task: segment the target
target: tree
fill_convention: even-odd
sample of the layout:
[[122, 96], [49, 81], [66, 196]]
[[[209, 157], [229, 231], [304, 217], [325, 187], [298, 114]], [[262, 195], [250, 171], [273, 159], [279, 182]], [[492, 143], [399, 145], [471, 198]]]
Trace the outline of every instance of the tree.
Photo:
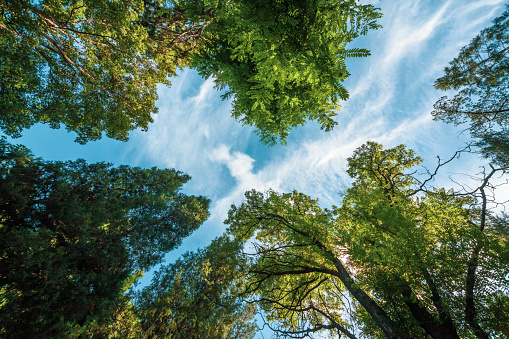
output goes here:
[[185, 254], [173, 264], [161, 268], [156, 274], [150, 286], [145, 287], [141, 293], [135, 298], [142, 329], [143, 336], [153, 338], [179, 338], [186, 339], [197, 338], [222, 339], [253, 338], [256, 327], [253, 321], [255, 306], [243, 304], [239, 296], [239, 288], [243, 275], [241, 269], [245, 262], [244, 258], [240, 255], [241, 249], [240, 245], [223, 236], [213, 241], [207, 249], [194, 252], [189, 252]]
[[490, 216], [486, 198], [490, 179], [497, 170], [487, 173], [477, 190], [468, 194], [426, 187], [430, 180], [421, 181], [406, 171], [422, 161], [403, 145], [385, 151], [380, 144], [369, 142], [356, 150], [349, 162], [348, 172], [354, 179], [353, 185], [345, 192], [341, 206], [329, 210], [320, 208], [317, 201], [301, 193], [281, 194], [270, 191], [265, 195], [255, 191], [246, 192], [246, 202], [239, 206], [232, 206], [227, 221], [229, 234], [244, 242], [252, 239], [246, 293], [258, 302], [267, 315], [267, 322], [283, 336], [298, 338], [325, 331], [337, 336], [373, 338], [485, 338], [508, 333], [507, 323], [509, 299], [508, 291], [509, 255], [508, 234], [501, 230], [507, 229], [507, 218]]
[[333, 118], [339, 108], [339, 101], [348, 99], [348, 93], [341, 84], [349, 75], [345, 65], [345, 58], [367, 56], [370, 52], [360, 48], [347, 49], [346, 45], [358, 36], [380, 26], [374, 21], [382, 16], [373, 5], [360, 5], [356, 0], [298, 1], [283, 0], [267, 1], [238, 0], [227, 2], [215, 12], [215, 18], [205, 32], [206, 41], [192, 61], [192, 65], [204, 76], [214, 78], [218, 88], [227, 90], [223, 98], [234, 97], [232, 116], [246, 125], [254, 125], [263, 143], [272, 145], [279, 141], [284, 144], [290, 130], [310, 120], [316, 120], [326, 131], [331, 130], [336, 123]]
[[445, 70], [445, 75], [435, 82], [435, 88], [442, 90], [460, 90], [452, 99], [444, 96], [435, 104], [433, 114], [436, 119], [457, 124], [470, 123], [469, 131], [473, 137], [478, 138], [476, 145], [481, 148], [481, 153], [502, 165], [508, 166], [508, 154], [509, 102], [509, 7], [508, 4], [505, 12], [493, 21], [493, 25], [481, 31], [479, 35], [473, 39], [469, 45], [463, 47], [458, 57], [453, 60]]
[[120, 140], [127, 140], [129, 131], [139, 127], [146, 130], [152, 114], [157, 112], [155, 105], [157, 99], [156, 84], [169, 84], [168, 77], [174, 76], [176, 67], [183, 67], [187, 64], [190, 54], [196, 47], [204, 28], [211, 19], [208, 8], [204, 8], [206, 2], [196, 1], [179, 2], [156, 0], [111, 1], [103, 0], [77, 0], [55, 1], [5, 0], [0, 3], [0, 117], [0, 127], [4, 133], [17, 137], [22, 130], [40, 122], [49, 124], [53, 128], [59, 128], [61, 124], [78, 134], [77, 141], [81, 143], [101, 138], [104, 131], [108, 137]]
[[0, 335], [8, 337], [66, 337], [69, 333], [87, 331], [89, 326], [100, 327], [113, 321], [112, 317], [128, 312], [123, 306], [128, 302], [123, 293], [142, 272], [161, 262], [164, 254], [178, 246], [182, 240], [206, 220], [209, 201], [203, 197], [188, 196], [179, 192], [181, 186], [189, 180], [189, 176], [174, 170], [147, 169], [125, 166], [114, 167], [105, 163], [88, 164], [82, 160], [63, 162], [50, 162], [35, 158], [23, 147], [10, 145], [3, 139], [0, 144], [0, 297]]

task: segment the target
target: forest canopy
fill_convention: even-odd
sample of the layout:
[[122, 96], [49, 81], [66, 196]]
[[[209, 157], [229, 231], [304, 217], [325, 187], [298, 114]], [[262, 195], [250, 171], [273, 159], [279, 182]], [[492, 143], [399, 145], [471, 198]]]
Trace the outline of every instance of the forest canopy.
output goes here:
[[181, 186], [190, 179], [186, 174], [170, 169], [144, 169], [126, 166], [114, 167], [106, 163], [88, 164], [84, 161], [52, 162], [36, 158], [24, 146], [14, 146], [0, 138], [0, 336], [17, 337], [62, 338], [94, 326], [100, 327], [108, 323], [128, 300], [123, 294], [140, 275], [162, 261], [164, 255], [181, 244], [183, 238], [199, 227], [208, 217], [209, 200], [204, 197], [188, 196], [180, 192]]
[[129, 131], [138, 128], [146, 130], [156, 112], [157, 84], [169, 85], [178, 68], [193, 66], [205, 77], [214, 76], [220, 89], [228, 89], [222, 98], [234, 98], [232, 116], [245, 124], [254, 126], [265, 144], [284, 143], [290, 130], [310, 120], [316, 120], [327, 131], [335, 125], [333, 118], [339, 108], [339, 101], [348, 99], [348, 93], [340, 83], [348, 77], [344, 58], [366, 56], [370, 53], [364, 49], [347, 49], [346, 45], [359, 35], [380, 26], [375, 22], [382, 14], [371, 5], [359, 5], [356, 0], [298, 1], [165, 1], [161, 0], [109, 1], [104, 0], [62, 1], [43, 0], [36, 3], [29, 0], [7, 0], [0, 3], [0, 127], [4, 133], [17, 137], [25, 129], [39, 122], [58, 128], [63, 124], [67, 130], [76, 132], [79, 143], [100, 139], [104, 135], [119, 140], [128, 140]]
[[104, 132], [108, 137], [120, 140], [127, 140], [129, 131], [138, 128], [146, 130], [157, 110], [155, 103], [157, 99], [156, 84], [169, 84], [169, 77], [175, 76], [176, 68], [186, 66], [189, 59], [189, 53], [196, 48], [204, 27], [211, 18], [201, 2], [184, 2], [177, 8], [170, 3], [159, 1], [110, 1], [106, 0], [68, 1], [43, 0], [36, 2], [28, 0], [7, 0], [0, 2], [0, 127], [4, 133], [13, 136], [20, 136], [21, 131], [39, 122], [48, 124], [53, 128], [59, 128], [62, 123], [67, 130], [77, 132], [77, 142], [83, 143], [101, 138]]
[[[351, 181], [338, 198], [337, 206], [324, 207], [316, 198], [296, 191], [289, 193], [247, 191], [244, 201], [230, 206], [226, 232], [204, 248], [188, 252], [168, 264], [163, 261], [209, 218], [210, 199], [186, 194], [181, 190], [191, 177], [177, 170], [70, 161], [50, 161], [35, 157], [25, 146], [12, 144], [0, 137], [0, 338], [88, 338], [249, 339], [265, 328], [278, 338], [336, 337], [341, 338], [509, 338], [509, 214], [503, 210], [508, 202], [494, 198], [507, 188], [509, 145], [507, 125], [508, 35], [508, 8], [464, 48], [436, 82], [434, 88], [452, 92], [435, 103], [434, 118], [458, 125], [465, 123], [473, 141], [445, 162], [439, 158], [435, 171], [421, 167], [423, 160], [404, 144], [387, 149], [372, 140], [361, 145], [345, 162]], [[169, 85], [179, 68], [188, 67], [213, 80], [225, 99], [232, 99], [232, 116], [243, 124], [253, 126], [264, 145], [285, 144], [289, 131], [314, 119], [325, 131], [333, 129], [340, 102], [349, 98], [342, 82], [349, 76], [345, 59], [370, 55], [366, 49], [348, 47], [357, 37], [379, 27], [380, 10], [356, 0], [183, 0], [5, 0], [0, 2], [0, 130], [14, 138], [37, 122], [75, 132], [80, 144], [106, 137], [126, 141], [132, 129], [147, 129], [156, 111], [157, 84]], [[444, 167], [475, 148], [490, 161], [474, 177], [464, 173], [452, 182], [453, 189], [434, 183]], [[250, 158], [227, 148], [226, 166], [241, 185], [256, 182], [242, 174], [257, 174]], [[150, 283], [135, 287], [144, 273], [157, 268]], [[198, 174], [210, 179], [206, 161]], [[341, 169], [327, 177], [327, 184], [341, 176]], [[365, 134], [363, 129], [355, 131], [355, 146]], [[226, 185], [207, 182], [213, 189], [226, 190]], [[180, 145], [164, 145], [169, 156]], [[316, 151], [307, 144], [297, 151]], [[185, 147], [186, 156], [197, 150]]]

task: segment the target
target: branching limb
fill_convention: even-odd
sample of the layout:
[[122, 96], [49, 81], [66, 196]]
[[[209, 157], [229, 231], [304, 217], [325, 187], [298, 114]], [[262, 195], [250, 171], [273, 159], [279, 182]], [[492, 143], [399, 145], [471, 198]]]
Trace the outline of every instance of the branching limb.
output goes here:
[[419, 182], [419, 186], [416, 189], [409, 192], [407, 196], [412, 196], [420, 192], [427, 192], [426, 186], [429, 182], [433, 180], [437, 174], [440, 168], [446, 165], [455, 159], [460, 157], [463, 152], [471, 152], [471, 144], [467, 144], [464, 148], [459, 150], [455, 152], [453, 156], [444, 162], [442, 162], [441, 158], [437, 155], [438, 163], [433, 173], [426, 169], [429, 176], [428, 178], [421, 182], [416, 178], [412, 177]]

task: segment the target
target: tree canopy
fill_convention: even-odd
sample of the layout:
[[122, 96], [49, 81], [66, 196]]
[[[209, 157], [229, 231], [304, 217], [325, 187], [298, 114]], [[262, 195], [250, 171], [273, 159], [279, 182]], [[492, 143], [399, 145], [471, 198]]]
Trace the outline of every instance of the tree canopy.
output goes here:
[[435, 118], [456, 124], [469, 123], [469, 130], [473, 137], [479, 138], [476, 145], [481, 147], [483, 155], [491, 158], [499, 164], [509, 165], [507, 160], [509, 156], [509, 63], [509, 5], [507, 5], [504, 13], [493, 21], [493, 25], [483, 30], [472, 40], [470, 44], [462, 48], [457, 58], [455, 58], [445, 70], [445, 75], [435, 82], [435, 88], [442, 90], [460, 90], [451, 98], [444, 96], [435, 104], [433, 114]]
[[11, 145], [1, 139], [0, 148], [0, 335], [8, 337], [66, 337], [70, 333], [84, 331], [91, 326], [99, 327], [112, 321], [112, 316], [127, 311], [122, 307], [127, 301], [123, 294], [142, 272], [161, 262], [164, 254], [178, 246], [184, 238], [201, 225], [207, 218], [209, 201], [205, 198], [185, 195], [179, 192], [182, 185], [189, 180], [188, 176], [175, 170], [145, 169], [126, 166], [113, 167], [105, 163], [88, 164], [84, 161], [50, 162], [35, 158], [24, 147]]
[[[452, 98], [443, 97], [435, 104], [434, 117], [454, 124], [469, 123], [469, 130], [484, 155], [494, 160], [469, 192], [430, 186], [437, 171], [424, 178], [414, 169], [423, 161], [403, 145], [388, 149], [368, 141], [348, 159], [348, 173], [353, 180], [337, 207], [322, 209], [317, 200], [302, 193], [246, 192], [246, 201], [229, 209], [227, 232], [204, 249], [186, 253], [174, 263], [160, 267], [150, 284], [137, 292], [131, 288], [144, 272], [155, 266], [208, 218], [209, 199], [183, 194], [180, 188], [191, 178], [174, 169], [152, 169], [77, 161], [53, 162], [34, 157], [27, 148], [0, 140], [0, 337], [75, 338], [252, 338], [257, 328], [254, 318], [259, 307], [266, 324], [280, 337], [299, 338], [325, 333], [332, 337], [365, 338], [487, 338], [509, 336], [509, 214], [489, 209], [489, 196], [495, 174], [506, 175], [509, 167], [508, 90], [508, 46], [509, 8], [462, 50], [435, 85], [436, 89], [460, 91]], [[264, 144], [285, 143], [291, 130], [313, 119], [326, 131], [333, 129], [340, 102], [349, 96], [342, 83], [348, 76], [345, 59], [370, 55], [366, 49], [347, 47], [357, 37], [379, 27], [380, 10], [355, 0], [115, 0], [5, 0], [0, 2], [0, 130], [15, 137], [38, 121], [77, 132], [80, 144], [106, 136], [125, 141], [133, 128], [146, 129], [156, 111], [156, 84], [167, 84], [179, 67], [193, 67], [204, 77], [212, 77], [225, 99], [233, 98], [232, 117], [254, 128]]]
[[221, 1], [121, 0], [53, 1], [7, 0], [0, 3], [0, 129], [9, 135], [19, 136], [22, 130], [42, 121], [57, 129], [62, 125], [78, 134], [76, 141], [81, 143], [102, 138], [103, 133], [114, 139], [127, 140], [129, 132], [137, 127], [146, 130], [156, 111], [156, 84], [169, 84], [169, 77], [174, 76], [176, 68], [191, 65], [206, 77], [213, 76], [219, 88], [228, 88], [224, 98], [234, 97], [233, 117], [246, 124], [255, 126], [263, 142], [273, 144], [278, 141], [284, 143], [290, 129], [303, 124], [308, 120], [316, 120], [327, 131], [336, 124], [333, 118], [339, 108], [339, 101], [348, 99], [348, 93], [340, 83], [349, 75], [345, 65], [345, 58], [369, 55], [366, 49], [347, 49], [346, 44], [369, 29], [377, 28], [376, 20], [382, 15], [371, 5], [359, 5], [356, 0], [298, 1]]
[[241, 254], [241, 243], [232, 241], [227, 237], [223, 236], [215, 240], [204, 250], [186, 253], [173, 264], [160, 268], [153, 279], [151, 284], [142, 290], [135, 299], [143, 336], [151, 338], [198, 339], [204, 338], [231, 339], [253, 338], [256, 328], [254, 321], [256, 306], [244, 304], [240, 296], [244, 276], [242, 269], [246, 260]]
[[248, 253], [253, 258], [249, 265], [246, 293], [259, 303], [267, 316], [267, 322], [283, 336], [300, 337], [327, 331], [333, 336], [355, 338], [487, 338], [491, 336], [509, 335], [509, 290], [509, 245], [507, 229], [507, 218], [489, 214], [485, 191], [492, 173], [486, 175], [474, 194], [462, 194], [438, 188], [428, 188], [408, 171], [422, 160], [402, 145], [385, 151], [380, 144], [369, 142], [356, 150], [349, 160], [349, 174], [356, 180], [345, 193], [341, 205], [330, 210], [319, 208], [317, 200], [300, 193], [279, 194], [270, 190], [267, 194], [254, 191], [246, 192], [246, 202], [237, 207], [233, 205], [226, 222], [229, 226], [228, 233], [243, 242], [252, 241]]
[[253, 125], [262, 142], [271, 145], [280, 142], [284, 144], [291, 129], [304, 124], [309, 120], [316, 120], [327, 132], [337, 124], [333, 119], [340, 107], [339, 102], [348, 98], [348, 93], [341, 83], [349, 76], [345, 63], [346, 57], [361, 57], [369, 55], [368, 50], [359, 48], [347, 49], [347, 44], [360, 35], [379, 27], [375, 20], [382, 16], [373, 5], [361, 5], [355, 0], [300, 1], [284, 0], [267, 1], [261, 0], [240, 0], [227, 2], [215, 12], [215, 19], [205, 32], [206, 40], [191, 63], [204, 77], [212, 76], [220, 89], [227, 89], [222, 98], [233, 97], [232, 116], [246, 125]]
[[157, 99], [156, 84], [169, 84], [169, 77], [174, 76], [176, 68], [187, 65], [190, 52], [195, 48], [205, 26], [211, 18], [203, 2], [197, 1], [178, 2], [157, 0], [147, 1], [68, 0], [64, 1], [44, 0], [35, 2], [28, 0], [7, 0], [0, 2], [0, 129], [9, 135], [19, 136], [21, 131], [38, 122], [47, 123], [53, 128], [59, 128], [61, 124], [78, 134], [77, 141], [81, 143], [102, 138], [103, 133], [114, 139], [127, 140], [129, 131], [138, 128], [146, 129], [152, 120], [151, 115], [157, 112], [155, 105]]

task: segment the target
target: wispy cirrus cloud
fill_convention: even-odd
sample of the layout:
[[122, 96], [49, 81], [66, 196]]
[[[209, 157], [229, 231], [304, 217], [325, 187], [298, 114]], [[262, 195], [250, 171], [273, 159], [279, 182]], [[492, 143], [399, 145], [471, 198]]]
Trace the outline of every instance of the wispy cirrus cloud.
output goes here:
[[[284, 150], [268, 151], [267, 156], [272, 159], [257, 171], [246, 174], [250, 179], [251, 187], [244, 187], [245, 181], [238, 182], [221, 200], [223, 208], [228, 207], [228, 202], [239, 202], [245, 189], [256, 188], [262, 191], [267, 187], [283, 191], [296, 189], [321, 199], [325, 205], [331, 205], [339, 200], [338, 194], [349, 182], [346, 172], [346, 160], [356, 147], [369, 140], [375, 140], [389, 147], [402, 143], [414, 148], [430, 161], [426, 163], [430, 167], [435, 166], [437, 153], [446, 158], [462, 145], [464, 138], [455, 127], [432, 121], [430, 113], [433, 103], [441, 96], [433, 88], [433, 81], [440, 76], [445, 65], [456, 56], [459, 50], [457, 40], [462, 47], [485, 26], [501, 7], [502, 1], [493, 1], [489, 3], [450, 1], [429, 6], [429, 1], [397, 2], [383, 2], [385, 16], [382, 28], [364, 42], [372, 51], [372, 56], [355, 63], [351, 78], [347, 83], [351, 96], [343, 106], [338, 118], [339, 126], [329, 133], [318, 132], [312, 140], [294, 138]], [[226, 213], [217, 209], [216, 213]], [[456, 41], [452, 47], [450, 41]]]
[[389, 147], [402, 143], [414, 148], [433, 165], [435, 155], [440, 154], [444, 157], [454, 152], [462, 143], [465, 136], [458, 134], [459, 129], [432, 120], [430, 114], [433, 104], [442, 94], [433, 89], [433, 81], [441, 76], [443, 68], [457, 55], [460, 47], [466, 44], [502, 10], [504, 0], [450, 0], [446, 2], [417, 0], [411, 1], [380, 1], [384, 17], [382, 21], [383, 28], [358, 40], [352, 47], [367, 47], [372, 53], [371, 57], [347, 61], [352, 75], [345, 83], [351, 98], [345, 103], [337, 118], [338, 126], [330, 133], [322, 132], [312, 123], [293, 132], [286, 147], [265, 147], [260, 145], [251, 128], [241, 126], [230, 117], [228, 103], [221, 102], [211, 80], [202, 81], [193, 71], [185, 70], [182, 77], [175, 80], [172, 89], [160, 88], [160, 114], [148, 133], [136, 135], [137, 146], [135, 150], [140, 156], [140, 162], [177, 168], [191, 174], [193, 193], [203, 192], [213, 198], [210, 221], [190, 239], [203, 245], [213, 236], [218, 235], [224, 228], [222, 224], [231, 203], [241, 203], [245, 191], [254, 188], [262, 191], [271, 188], [280, 191], [290, 191], [294, 189], [319, 198], [326, 207], [340, 200], [338, 194], [350, 182], [346, 172], [346, 160], [356, 148], [368, 140], [375, 140]]

